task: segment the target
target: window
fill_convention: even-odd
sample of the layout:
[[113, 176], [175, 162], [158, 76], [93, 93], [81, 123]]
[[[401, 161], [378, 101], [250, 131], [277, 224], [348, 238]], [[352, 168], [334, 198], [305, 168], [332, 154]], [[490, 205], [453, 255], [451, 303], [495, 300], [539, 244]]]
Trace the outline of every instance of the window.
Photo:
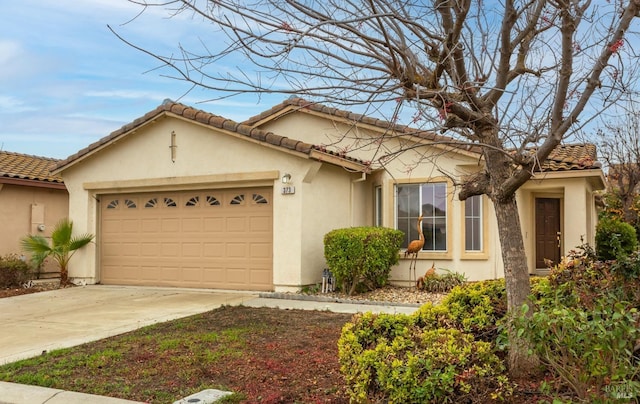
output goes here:
[[219, 206], [220, 204], [219, 200], [213, 196], [209, 195], [210, 196], [206, 196], [207, 203], [211, 206]]
[[190, 207], [194, 207], [199, 205], [199, 196], [193, 196], [186, 202], [185, 206]]
[[422, 229], [425, 240], [423, 251], [447, 252], [447, 183], [443, 182], [438, 183], [406, 184], [397, 186], [397, 228], [405, 233], [405, 238], [403, 247], [407, 247], [411, 240], [417, 240], [419, 236], [417, 226], [418, 215], [423, 214]]
[[117, 200], [113, 200], [107, 205], [107, 209], [116, 209], [118, 207], [119, 203], [119, 201]]
[[483, 238], [483, 223], [482, 219], [483, 201], [481, 195], [476, 195], [465, 200], [465, 251], [474, 252], [479, 252], [483, 250], [482, 240]]
[[374, 201], [375, 205], [374, 209], [375, 213], [374, 221], [374, 225], [378, 227], [382, 226], [382, 187], [379, 185], [374, 188]]
[[255, 204], [268, 204], [268, 203], [267, 199], [263, 196], [259, 194], [253, 194], [252, 198]]
[[235, 196], [230, 202], [231, 205], [239, 205], [244, 204], [244, 200], [245, 200], [244, 194], [239, 194]]

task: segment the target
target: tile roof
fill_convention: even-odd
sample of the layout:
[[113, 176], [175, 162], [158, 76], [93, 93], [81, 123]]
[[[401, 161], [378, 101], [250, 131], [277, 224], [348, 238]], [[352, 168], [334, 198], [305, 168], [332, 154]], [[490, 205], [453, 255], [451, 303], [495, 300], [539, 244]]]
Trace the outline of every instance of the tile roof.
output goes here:
[[597, 160], [596, 146], [592, 144], [570, 144], [568, 145], [560, 145], [553, 150], [545, 162], [542, 166], [541, 171], [567, 171], [593, 169], [599, 169], [603, 166]]
[[[283, 102], [241, 123], [166, 99], [160, 106], [65, 159], [57, 163], [53, 172], [58, 172], [64, 168], [75, 163], [97, 150], [128, 134], [135, 129], [160, 117], [167, 114], [191, 120], [207, 126], [230, 131], [234, 133], [268, 145], [305, 154], [311, 156], [314, 151], [340, 160], [361, 166], [363, 171], [368, 169], [368, 163], [341, 153], [328, 150], [324, 145], [315, 145], [293, 139], [260, 129], [254, 126], [265, 119], [303, 109], [374, 126], [385, 130], [390, 129], [397, 133], [447, 145], [447, 146], [473, 153], [480, 154], [482, 148], [460, 143], [449, 137], [439, 135], [433, 132], [420, 130], [403, 125], [393, 124], [386, 121], [338, 109], [307, 101], [301, 98], [289, 98]], [[593, 144], [577, 145], [562, 145], [557, 147], [542, 166], [542, 171], [559, 171], [597, 169], [602, 167], [596, 159], [596, 148]]]
[[21, 180], [28, 180], [41, 182], [63, 184], [62, 176], [50, 173], [59, 161], [56, 159], [4, 151], [0, 151], [0, 178], [5, 178]]
[[126, 135], [133, 130], [162, 116], [168, 114], [195, 121], [204, 125], [220, 129], [227, 130], [265, 144], [309, 155], [314, 151], [327, 155], [365, 167], [366, 165], [363, 161], [330, 151], [323, 147], [314, 145], [272, 133], [241, 123], [169, 100], [165, 100], [160, 106], [141, 117], [127, 124], [103, 138], [63, 160], [56, 165], [55, 170], [58, 171], [70, 165], [86, 156], [92, 152], [105, 146], [121, 137]]
[[[394, 124], [386, 121], [326, 106], [297, 97], [291, 97], [283, 102], [243, 122], [248, 125], [255, 125], [268, 118], [285, 114], [289, 111], [307, 110], [374, 126], [383, 129], [390, 129], [398, 133], [448, 145], [454, 148], [480, 154], [482, 150], [480, 146], [459, 142], [450, 137], [439, 135], [431, 131], [425, 131], [403, 125]], [[561, 171], [591, 169], [601, 169], [601, 164], [597, 161], [596, 146], [592, 144], [573, 144], [571, 145], [560, 145], [552, 152], [540, 171]]]
[[297, 97], [290, 97], [281, 103], [255, 116], [243, 121], [243, 123], [252, 126], [267, 118], [287, 113], [287, 111], [311, 111], [332, 116], [350, 121], [373, 126], [385, 130], [391, 130], [398, 134], [416, 137], [421, 139], [444, 144], [452, 146], [460, 150], [468, 150], [476, 153], [480, 153], [481, 149], [475, 146], [460, 142], [450, 137], [439, 135], [432, 131], [423, 130], [404, 125], [394, 123], [380, 119], [335, 108], [326, 106], [317, 102], [313, 102]]

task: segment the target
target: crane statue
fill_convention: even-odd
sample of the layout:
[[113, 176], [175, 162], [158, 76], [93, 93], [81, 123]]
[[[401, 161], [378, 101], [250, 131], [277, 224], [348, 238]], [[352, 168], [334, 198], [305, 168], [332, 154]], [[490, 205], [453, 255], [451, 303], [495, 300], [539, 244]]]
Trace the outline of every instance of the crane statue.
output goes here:
[[404, 254], [405, 258], [409, 255], [411, 255], [411, 260], [409, 266], [409, 271], [410, 283], [411, 281], [411, 270], [413, 265], [414, 280], [416, 276], [416, 266], [418, 254], [422, 249], [424, 245], [425, 241], [423, 233], [422, 226], [423, 215], [421, 213], [418, 219], [417, 224], [417, 228], [419, 235], [419, 240], [412, 240], [409, 244]]

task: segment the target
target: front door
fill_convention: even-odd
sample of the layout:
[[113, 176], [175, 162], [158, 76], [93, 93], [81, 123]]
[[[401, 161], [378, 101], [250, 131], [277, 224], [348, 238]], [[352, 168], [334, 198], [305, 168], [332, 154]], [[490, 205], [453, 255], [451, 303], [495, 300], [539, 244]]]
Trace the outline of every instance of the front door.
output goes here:
[[561, 231], [560, 208], [561, 204], [559, 198], [536, 198], [535, 203], [536, 261], [536, 268], [547, 268], [546, 260], [550, 260], [555, 264], [560, 261], [561, 253]]

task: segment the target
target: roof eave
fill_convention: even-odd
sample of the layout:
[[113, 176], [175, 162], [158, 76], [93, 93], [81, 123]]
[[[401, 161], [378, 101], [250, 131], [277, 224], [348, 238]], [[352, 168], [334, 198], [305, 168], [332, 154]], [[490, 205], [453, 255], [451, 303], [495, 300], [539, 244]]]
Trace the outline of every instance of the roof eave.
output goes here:
[[23, 186], [35, 187], [40, 188], [55, 189], [66, 190], [65, 184], [61, 182], [55, 182], [43, 180], [31, 179], [18, 178], [10, 177], [0, 177], [0, 184], [5, 184]]
[[464, 155], [468, 157], [477, 157], [479, 153], [466, 149], [462, 146], [457, 146], [454, 141], [446, 141], [448, 142], [427, 139], [418, 135], [407, 132], [399, 131], [392, 124], [387, 128], [375, 125], [371, 123], [358, 121], [354, 121], [351, 117], [360, 115], [350, 113], [347, 115], [338, 115], [330, 114], [322, 110], [318, 110], [301, 105], [286, 103], [274, 108], [269, 115], [266, 115], [257, 120], [252, 121], [252, 118], [246, 121], [253, 127], [259, 127], [269, 122], [274, 121], [292, 112], [301, 112], [310, 115], [350, 125], [354, 123], [359, 127], [379, 133], [390, 131], [394, 133], [398, 136], [403, 136], [418, 144], [434, 147], [443, 151], [456, 153]]
[[594, 190], [601, 189], [605, 189], [606, 182], [604, 174], [601, 168], [587, 168], [583, 169], [554, 171], [548, 171], [536, 172], [530, 180], [558, 179], [575, 178], [587, 178], [591, 183], [594, 189]]
[[359, 162], [330, 153], [314, 149], [309, 152], [309, 158], [316, 160], [320, 162], [324, 162], [343, 167], [344, 168], [356, 172], [370, 173], [371, 171], [370, 166]]

